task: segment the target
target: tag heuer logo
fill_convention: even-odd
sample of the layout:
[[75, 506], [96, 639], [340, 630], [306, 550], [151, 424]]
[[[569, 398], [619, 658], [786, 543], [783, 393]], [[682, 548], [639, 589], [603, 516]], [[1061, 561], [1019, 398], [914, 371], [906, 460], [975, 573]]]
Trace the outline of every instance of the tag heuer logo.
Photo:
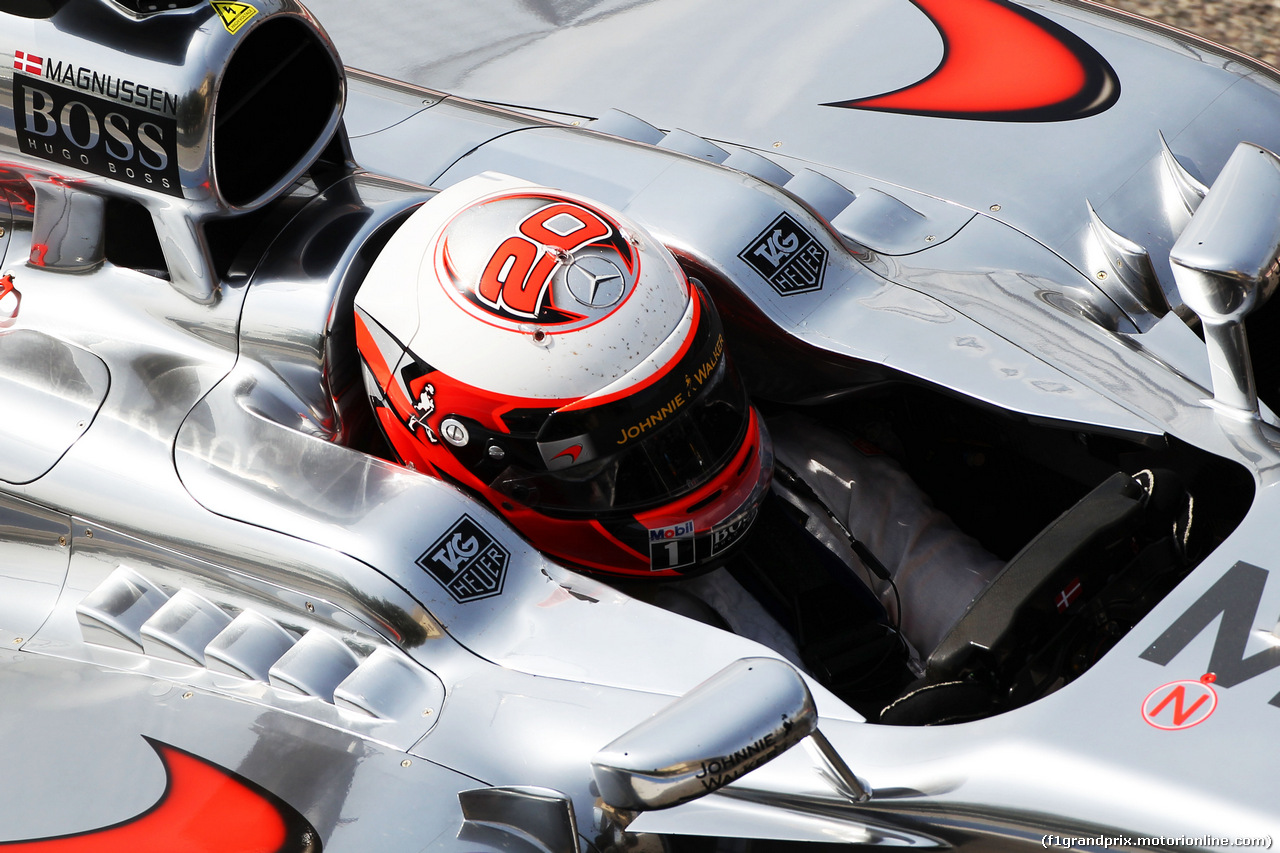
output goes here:
[[417, 559], [417, 563], [440, 583], [456, 601], [463, 603], [501, 594], [510, 553], [473, 520], [464, 515]]
[[820, 290], [827, 260], [827, 250], [789, 215], [784, 212], [742, 251], [739, 257], [753, 267], [782, 296]]

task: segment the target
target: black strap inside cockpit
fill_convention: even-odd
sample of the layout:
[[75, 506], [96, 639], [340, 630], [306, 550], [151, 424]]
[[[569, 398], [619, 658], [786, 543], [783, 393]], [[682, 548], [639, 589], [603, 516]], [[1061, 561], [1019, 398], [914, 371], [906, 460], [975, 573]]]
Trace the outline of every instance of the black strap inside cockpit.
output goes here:
[[807, 515], [796, 503], [777, 493], [786, 487], [776, 482], [763, 504], [748, 541], [727, 567], [736, 580], [754, 596], [795, 639], [806, 667], [819, 681], [856, 708], [873, 706], [883, 695], [894, 694], [912, 677], [907, 665], [908, 650], [878, 599], [842, 560], [806, 529]]

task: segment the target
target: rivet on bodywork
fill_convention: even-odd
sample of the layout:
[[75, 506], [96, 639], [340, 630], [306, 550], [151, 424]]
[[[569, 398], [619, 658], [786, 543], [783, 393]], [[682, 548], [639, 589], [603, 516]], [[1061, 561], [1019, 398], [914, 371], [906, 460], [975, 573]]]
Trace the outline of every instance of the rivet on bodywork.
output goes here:
[[410, 767], [412, 763], [410, 759], [406, 759], [401, 762], [401, 766], [405, 768]]
[[191, 691], [187, 691], [182, 694], [182, 699], [189, 699], [193, 697], [194, 693]]
[[997, 212], [1001, 210], [1001, 205], [997, 203], [998, 204], [993, 204], [988, 208], [992, 212]]
[[1108, 275], [1106, 271], [1098, 271], [1096, 274], [1096, 278], [1099, 280], [1103, 280], [1107, 279]]
[[305, 606], [306, 610], [310, 613], [315, 613], [315, 608], [312, 602], [305, 602]]

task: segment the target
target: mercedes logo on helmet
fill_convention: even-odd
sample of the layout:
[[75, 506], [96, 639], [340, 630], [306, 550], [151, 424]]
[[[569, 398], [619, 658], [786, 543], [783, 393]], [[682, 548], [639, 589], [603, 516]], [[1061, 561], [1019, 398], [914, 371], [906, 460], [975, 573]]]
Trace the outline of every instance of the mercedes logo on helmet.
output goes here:
[[566, 284], [571, 295], [582, 305], [593, 308], [606, 308], [615, 304], [622, 298], [626, 289], [626, 279], [621, 269], [611, 261], [602, 257], [591, 255], [576, 259], [566, 272]]

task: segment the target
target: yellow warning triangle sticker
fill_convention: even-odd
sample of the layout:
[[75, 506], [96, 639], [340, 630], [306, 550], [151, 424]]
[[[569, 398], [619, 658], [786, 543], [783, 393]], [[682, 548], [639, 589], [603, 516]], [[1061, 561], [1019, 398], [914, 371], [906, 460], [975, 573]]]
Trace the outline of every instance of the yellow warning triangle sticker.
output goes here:
[[228, 2], [224, 0], [211, 0], [211, 4], [219, 16], [224, 26], [233, 35], [246, 23], [257, 14], [257, 9], [248, 4], [239, 2]]

